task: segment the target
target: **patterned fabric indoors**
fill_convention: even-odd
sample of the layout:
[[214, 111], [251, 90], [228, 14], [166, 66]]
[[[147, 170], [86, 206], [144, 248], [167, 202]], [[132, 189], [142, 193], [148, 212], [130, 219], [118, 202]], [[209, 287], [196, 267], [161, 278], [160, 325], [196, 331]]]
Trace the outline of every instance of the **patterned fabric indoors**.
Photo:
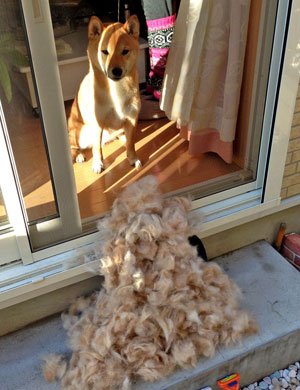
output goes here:
[[171, 16], [154, 20], [148, 20], [146, 21], [148, 29], [148, 38], [150, 61], [150, 71], [148, 79], [148, 85], [147, 90], [153, 92], [154, 96], [158, 99], [160, 98], [160, 93], [169, 51], [172, 40], [174, 29], [174, 25], [176, 18], [176, 14]]
[[248, 25], [250, 0], [190, 0], [181, 2], [174, 31], [173, 41], [170, 50], [165, 75], [161, 99], [161, 109], [165, 111], [169, 119], [176, 121], [183, 137], [189, 140], [189, 153], [196, 154], [211, 151], [216, 152], [229, 164], [232, 160], [232, 143], [234, 139], [238, 112]]

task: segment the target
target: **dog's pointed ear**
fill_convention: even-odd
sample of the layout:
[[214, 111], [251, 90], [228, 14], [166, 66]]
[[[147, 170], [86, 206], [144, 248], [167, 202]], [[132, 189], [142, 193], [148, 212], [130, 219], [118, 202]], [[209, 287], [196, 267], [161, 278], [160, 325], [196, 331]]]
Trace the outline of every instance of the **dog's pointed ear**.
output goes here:
[[131, 15], [124, 25], [124, 28], [129, 35], [133, 36], [133, 38], [138, 39], [140, 30], [140, 26], [139, 21], [136, 15]]
[[94, 16], [92, 16], [89, 22], [88, 29], [88, 36], [89, 40], [93, 40], [101, 36], [101, 35], [103, 31], [104, 27], [102, 23], [98, 17]]

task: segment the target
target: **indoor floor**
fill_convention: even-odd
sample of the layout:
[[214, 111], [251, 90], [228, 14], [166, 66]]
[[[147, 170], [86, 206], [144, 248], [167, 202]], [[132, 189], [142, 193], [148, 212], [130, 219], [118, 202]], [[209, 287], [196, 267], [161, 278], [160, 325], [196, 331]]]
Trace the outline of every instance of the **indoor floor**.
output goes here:
[[[124, 143], [118, 139], [104, 145], [103, 149], [105, 170], [100, 174], [94, 173], [91, 168], [92, 162], [92, 151], [86, 151], [86, 162], [79, 164], [74, 162], [74, 169], [80, 212], [82, 219], [98, 216], [108, 211], [119, 190], [131, 182], [149, 174], [155, 175], [158, 179], [163, 193], [169, 193], [199, 184], [240, 170], [237, 164], [227, 164], [214, 153], [209, 153], [192, 156], [188, 154], [188, 141], [181, 138], [174, 122], [171, 122], [166, 118], [149, 121], [140, 121], [137, 128], [136, 141], [136, 151], [143, 164], [142, 170], [137, 170], [128, 163], [126, 156], [126, 149]], [[40, 219], [56, 213], [56, 209], [45, 147], [39, 118], [35, 117], [29, 104], [21, 98], [20, 112], [16, 113], [8, 108], [5, 113], [9, 129], [9, 134], [19, 176], [29, 221]], [[67, 117], [71, 106], [71, 101], [67, 101], [65, 105]]]

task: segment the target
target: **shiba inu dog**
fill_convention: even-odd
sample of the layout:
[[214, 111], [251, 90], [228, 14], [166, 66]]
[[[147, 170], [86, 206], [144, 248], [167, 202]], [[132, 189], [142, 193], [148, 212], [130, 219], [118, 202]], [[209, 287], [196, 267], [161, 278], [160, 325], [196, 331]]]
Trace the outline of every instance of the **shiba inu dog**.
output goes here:
[[140, 109], [140, 98], [138, 73], [136, 65], [139, 53], [139, 20], [134, 14], [124, 24], [116, 23], [104, 26], [98, 17], [94, 16], [90, 19], [88, 27], [88, 36], [89, 42], [87, 51], [89, 62], [89, 72], [82, 81], [73, 103], [68, 121], [69, 137], [73, 161], [80, 162], [85, 160], [82, 150], [92, 148], [93, 157], [92, 170], [99, 174], [104, 168], [102, 150], [103, 132], [110, 135], [118, 131], [125, 131], [127, 155], [130, 164], [139, 168], [141, 163], [136, 154], [134, 140], [136, 126]]

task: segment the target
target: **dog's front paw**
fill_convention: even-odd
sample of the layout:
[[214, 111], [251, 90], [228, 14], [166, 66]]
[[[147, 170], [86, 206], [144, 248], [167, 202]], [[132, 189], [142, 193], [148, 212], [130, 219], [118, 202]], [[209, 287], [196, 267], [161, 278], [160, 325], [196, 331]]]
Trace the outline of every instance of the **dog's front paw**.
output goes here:
[[85, 157], [83, 153], [78, 153], [76, 157], [76, 163], [81, 163], [85, 161]]
[[135, 168], [140, 169], [141, 169], [142, 165], [142, 164], [139, 158], [135, 155], [136, 156], [132, 157], [127, 156], [129, 162], [131, 166], [135, 166]]
[[136, 169], [139, 170], [142, 168], [142, 164], [140, 160], [138, 160], [140, 159], [136, 160], [134, 164]]
[[98, 173], [96, 174], [100, 174], [104, 169], [104, 165], [102, 161], [93, 161], [92, 168], [93, 172]]

